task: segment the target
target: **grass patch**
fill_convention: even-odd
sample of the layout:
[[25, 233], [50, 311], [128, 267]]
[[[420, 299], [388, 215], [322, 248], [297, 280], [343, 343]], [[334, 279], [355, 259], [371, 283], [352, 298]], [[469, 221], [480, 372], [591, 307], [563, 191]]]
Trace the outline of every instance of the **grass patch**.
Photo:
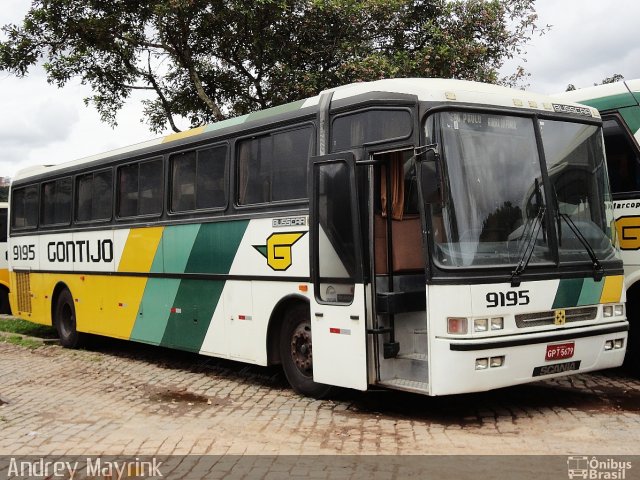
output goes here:
[[43, 345], [41, 342], [20, 336], [21, 335], [12, 335], [8, 336], [0, 336], [0, 342], [7, 343], [33, 349], [40, 347]]
[[57, 332], [53, 327], [32, 323], [27, 321], [15, 318], [0, 318], [0, 331], [42, 338], [57, 338]]

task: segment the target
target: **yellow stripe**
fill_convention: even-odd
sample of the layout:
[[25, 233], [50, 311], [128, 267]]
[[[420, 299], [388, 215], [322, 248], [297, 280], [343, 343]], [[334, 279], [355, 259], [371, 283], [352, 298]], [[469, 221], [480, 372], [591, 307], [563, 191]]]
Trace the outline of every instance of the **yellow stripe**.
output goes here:
[[622, 295], [624, 280], [624, 276], [605, 276], [605, 282], [600, 300], [600, 303], [611, 303], [620, 302]]
[[185, 131], [176, 133], [169, 135], [164, 138], [162, 143], [166, 143], [186, 138], [200, 134], [204, 133], [205, 127], [199, 127]]
[[148, 228], [131, 229], [129, 233], [118, 269], [119, 272], [135, 272], [148, 273], [150, 269], [156, 253], [163, 231], [164, 227], [152, 227]]
[[[118, 338], [129, 339], [132, 331], [147, 282], [147, 277], [131, 277], [87, 276], [83, 281], [82, 291], [86, 293], [77, 305], [77, 316], [78, 328], [84, 331]], [[163, 227], [134, 229], [130, 230], [118, 268], [118, 272], [126, 272], [149, 273], [163, 232]]]

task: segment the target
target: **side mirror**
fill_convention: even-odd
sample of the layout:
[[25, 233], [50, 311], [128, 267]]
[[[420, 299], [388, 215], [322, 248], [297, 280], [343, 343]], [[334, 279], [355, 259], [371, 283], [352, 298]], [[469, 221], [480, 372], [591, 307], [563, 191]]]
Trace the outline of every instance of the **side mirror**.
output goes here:
[[422, 193], [423, 201], [427, 204], [434, 204], [442, 202], [442, 192], [440, 188], [440, 175], [437, 166], [437, 161], [438, 155], [435, 148], [429, 148], [424, 152], [422, 161], [417, 162], [418, 164], [418, 176], [420, 184], [420, 190]]

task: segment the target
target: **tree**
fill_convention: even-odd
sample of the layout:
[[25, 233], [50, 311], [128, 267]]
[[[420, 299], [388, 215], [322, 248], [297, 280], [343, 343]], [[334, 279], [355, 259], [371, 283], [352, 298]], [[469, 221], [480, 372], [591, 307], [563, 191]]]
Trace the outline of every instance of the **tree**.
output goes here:
[[35, 0], [20, 25], [4, 25], [5, 40], [0, 43], [0, 69], [23, 76], [35, 65], [43, 61], [49, 82], [63, 87], [73, 77], [90, 86], [94, 94], [84, 102], [94, 104], [104, 121], [115, 124], [117, 113], [134, 90], [149, 90], [156, 96], [145, 103], [144, 116], [151, 129], [158, 132], [168, 125], [177, 132], [176, 117], [185, 117], [193, 127], [317, 94], [321, 90], [347, 83], [393, 77], [448, 77], [515, 84], [526, 74], [521, 67], [508, 78], [500, 79], [497, 72], [506, 59], [522, 55], [530, 37], [546, 30], [537, 26], [534, 0], [258, 0], [149, 0], [140, 3], [126, 0]]
[[614, 74], [610, 77], [606, 77], [606, 78], [602, 80], [600, 84], [594, 83], [594, 86], [608, 84], [618, 82], [624, 80], [624, 76], [620, 74], [616, 73], [617, 74]]
[[[624, 80], [624, 76], [620, 74], [616, 73], [609, 77], [604, 78], [600, 83], [595, 83], [592, 85], [596, 86], [613, 83], [618, 82]], [[566, 89], [565, 91], [571, 91], [576, 90], [576, 88], [573, 84], [569, 84]]]

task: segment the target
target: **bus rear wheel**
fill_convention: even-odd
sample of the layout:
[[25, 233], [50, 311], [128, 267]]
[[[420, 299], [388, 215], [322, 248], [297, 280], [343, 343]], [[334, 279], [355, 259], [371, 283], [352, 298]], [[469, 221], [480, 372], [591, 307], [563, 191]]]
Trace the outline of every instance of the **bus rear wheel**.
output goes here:
[[60, 343], [63, 347], [70, 348], [77, 348], [83, 345], [84, 335], [77, 331], [76, 326], [76, 319], [75, 308], [72, 295], [69, 291], [65, 289], [59, 294], [54, 311], [54, 318], [55, 326], [59, 336]]
[[310, 314], [308, 306], [300, 304], [288, 310], [285, 314], [281, 330], [280, 345], [280, 355], [284, 372], [289, 383], [297, 393], [314, 398], [322, 398], [329, 394], [331, 387], [327, 385], [318, 383], [313, 381], [313, 355], [311, 331]]

